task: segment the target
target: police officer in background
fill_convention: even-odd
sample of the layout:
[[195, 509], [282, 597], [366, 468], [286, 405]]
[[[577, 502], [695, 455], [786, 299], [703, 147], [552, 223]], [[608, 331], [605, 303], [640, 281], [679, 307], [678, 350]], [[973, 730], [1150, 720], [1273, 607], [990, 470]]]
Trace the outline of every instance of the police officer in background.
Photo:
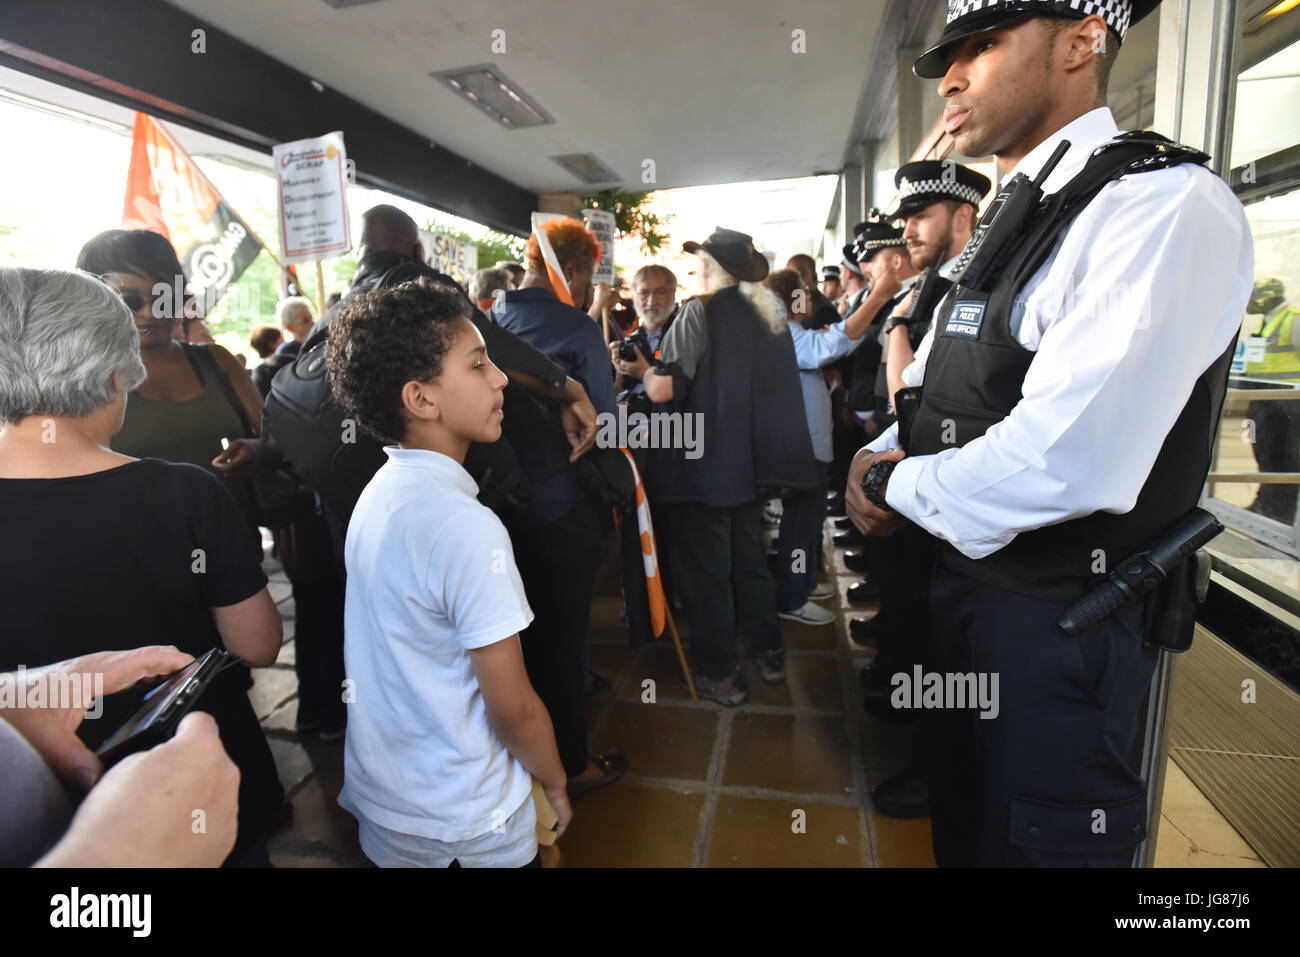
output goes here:
[[[914, 350], [924, 348], [933, 312], [948, 287], [960, 253], [970, 239], [978, 208], [992, 184], [982, 173], [949, 160], [904, 163], [894, 178], [900, 200], [891, 218], [902, 222], [902, 234], [911, 268], [919, 272], [905, 301], [898, 304], [883, 328], [884, 356], [877, 371], [876, 388], [877, 408], [891, 409], [901, 369], [912, 363]], [[931, 536], [909, 523], [890, 539], [891, 561], [876, 577], [884, 590], [881, 613], [871, 619], [851, 618], [848, 631], [855, 644], [877, 643], [878, 655], [861, 673], [867, 712], [879, 718], [891, 715], [892, 675], [913, 672], [916, 665], [925, 662], [929, 631], [929, 572], [934, 558]], [[922, 736], [915, 737], [910, 758], [901, 771], [882, 782], [872, 794], [872, 804], [880, 813], [897, 818], [922, 818], [931, 812], [925, 765], [927, 752]], [[843, 557], [847, 567], [856, 571], [865, 558], [850, 551]]]
[[918, 349], [927, 349], [932, 315], [939, 298], [948, 288], [960, 254], [971, 237], [979, 206], [992, 184], [986, 176], [966, 166], [945, 161], [919, 161], [903, 165], [895, 176], [899, 193], [899, 205], [893, 216], [903, 222], [904, 237], [913, 269], [920, 271], [933, 268], [939, 278], [926, 296], [911, 309], [901, 308], [885, 328], [884, 365], [878, 385], [892, 407], [894, 394], [902, 384], [917, 385], [918, 381], [906, 382], [904, 370], [911, 364]]
[[837, 265], [827, 265], [822, 267], [821, 278], [821, 292], [832, 302], [838, 312], [840, 301], [844, 293], [841, 278], [841, 268]]
[[[1263, 316], [1255, 336], [1264, 340], [1264, 354], [1262, 360], [1246, 363], [1245, 377], [1289, 384], [1291, 388], [1300, 387], [1300, 324], [1294, 321], [1300, 317], [1300, 310], [1286, 302], [1286, 288], [1279, 279], [1272, 278], [1256, 283], [1246, 310], [1248, 315]], [[1247, 408], [1247, 419], [1254, 423], [1254, 452], [1261, 472], [1300, 472], [1300, 403], [1284, 400], [1252, 400]], [[1288, 525], [1294, 523], [1298, 489], [1297, 485], [1261, 484], [1250, 510]]]
[[869, 293], [868, 280], [864, 275], [858, 263], [855, 248], [858, 231], [866, 224], [860, 224], [855, 229], [855, 242], [845, 245], [842, 249], [842, 258], [840, 266], [840, 275], [843, 293], [837, 307], [841, 315], [850, 315], [858, 308]]
[[[940, 80], [947, 130], [964, 156], [994, 155], [1008, 182], [989, 211], [1016, 214], [1001, 222], [987, 213], [957, 274], [960, 283], [938, 311], [920, 389], [898, 393], [900, 422], [856, 458], [846, 494], [850, 517], [867, 534], [889, 534], [909, 519], [941, 541], [931, 583], [932, 669], [939, 675], [972, 675], [994, 691], [986, 708], [939, 693], [940, 706], [924, 712], [930, 736], [933, 843], [939, 865], [1128, 865], [1145, 834], [1146, 784], [1128, 764], [1140, 708], [1157, 660], [1151, 598], [1124, 606], [1071, 638], [1057, 625], [1067, 609], [1122, 560], [1147, 548], [1197, 502], [1203, 486], [1233, 345], [1252, 286], [1253, 246], [1244, 211], [1228, 186], [1201, 165], [1208, 157], [1144, 134], [1121, 135], [1105, 105], [1109, 69], [1129, 25], [1154, 10], [1159, 0], [1017, 0], [994, 4], [952, 0], [941, 42], [916, 61], [917, 75]], [[1010, 202], [1033, 191], [1038, 177], [1049, 204]], [[1202, 249], [1205, 235], [1214, 235], [1216, 256], [1208, 262]], [[920, 694], [899, 694], [896, 706], [915, 706]]]
[[[877, 430], [890, 424], [879, 418], [885, 410], [876, 395], [876, 385], [882, 361], [882, 335], [885, 324], [909, 294], [917, 277], [908, 257], [902, 230], [873, 209], [871, 219], [862, 225], [855, 248], [860, 267], [870, 278], [873, 289], [883, 285], [894, 294], [878, 311], [863, 337], [865, 341], [853, 355], [852, 385], [849, 391], [849, 402], [856, 415]], [[852, 572], [870, 572], [870, 577], [851, 584], [846, 593], [847, 600], [854, 605], [880, 600], [880, 609], [873, 619], [871, 638], [877, 639], [885, 632], [897, 633], [901, 642], [902, 621], [895, 600], [901, 590], [897, 575], [901, 559], [897, 537], [867, 539], [854, 527], [834, 538], [835, 545], [858, 545], [858, 550], [844, 553], [845, 564]], [[862, 650], [867, 638], [850, 624], [850, 640], [855, 650]], [[880, 714], [868, 700], [868, 711], [879, 717], [894, 718], [892, 713]]]
[[[848, 398], [852, 385], [854, 359], [852, 355], [835, 364], [833, 369], [839, 373], [839, 380], [832, 392], [832, 409], [833, 425], [832, 436], [833, 458], [829, 474], [829, 488], [834, 491], [829, 495], [828, 509], [832, 515], [841, 516], [835, 520], [842, 531], [849, 528], [842, 493], [852, 460], [863, 440], [862, 426], [850, 408]], [[836, 308], [842, 317], [852, 316], [861, 306], [869, 294], [869, 282], [858, 265], [854, 242], [842, 247], [842, 260], [840, 266], [842, 294]], [[873, 348], [869, 332], [863, 336], [863, 347]], [[866, 224], [860, 224], [855, 229], [855, 234]]]

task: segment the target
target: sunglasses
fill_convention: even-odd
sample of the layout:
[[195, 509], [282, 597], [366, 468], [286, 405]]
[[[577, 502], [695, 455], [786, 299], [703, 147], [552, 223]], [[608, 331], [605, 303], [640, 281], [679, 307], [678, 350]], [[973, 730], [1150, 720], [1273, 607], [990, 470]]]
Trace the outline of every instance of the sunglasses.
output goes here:
[[133, 315], [138, 313], [143, 309], [147, 302], [144, 296], [137, 292], [129, 290], [124, 290], [119, 292], [120, 297]]

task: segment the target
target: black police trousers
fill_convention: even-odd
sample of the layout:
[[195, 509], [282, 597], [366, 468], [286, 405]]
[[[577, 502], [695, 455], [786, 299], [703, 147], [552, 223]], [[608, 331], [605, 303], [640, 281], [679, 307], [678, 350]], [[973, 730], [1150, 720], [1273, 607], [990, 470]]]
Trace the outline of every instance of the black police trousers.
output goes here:
[[924, 710], [923, 727], [929, 746], [933, 849], [939, 866], [1130, 866], [1134, 850], [1145, 836], [1146, 788], [1130, 764], [1138, 723], [1159, 651], [1143, 645], [1143, 603], [1129, 604], [1078, 637], [1067, 636], [1056, 624], [1069, 604], [1028, 597], [975, 579], [938, 560], [931, 587], [932, 640], [929, 666], [940, 678], [973, 673], [992, 691], [997, 676], [995, 708], [953, 707], [955, 694], [943, 702], [949, 706]]

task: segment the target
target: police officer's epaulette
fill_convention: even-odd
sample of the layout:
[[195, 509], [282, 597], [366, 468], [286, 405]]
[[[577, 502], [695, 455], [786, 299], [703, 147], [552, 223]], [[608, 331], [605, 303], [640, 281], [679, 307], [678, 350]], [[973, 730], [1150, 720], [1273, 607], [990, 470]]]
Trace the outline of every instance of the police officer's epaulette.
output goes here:
[[1053, 222], [1063, 226], [1107, 184], [1126, 176], [1161, 170], [1189, 163], [1203, 166], [1211, 158], [1201, 151], [1176, 143], [1160, 134], [1146, 131], [1118, 133], [1115, 138], [1094, 150], [1082, 170], [1057, 192], [1044, 198], [1043, 203], [1045, 215], [1038, 220], [1045, 226]]
[[1158, 133], [1150, 131], [1128, 131], [1117, 134], [1114, 139], [1095, 150], [1092, 154], [1093, 158], [1116, 151], [1132, 156], [1131, 162], [1121, 168], [1121, 172], [1111, 176], [1151, 171], [1188, 163], [1204, 166], [1210, 159], [1209, 155], [1192, 147], [1177, 143]]

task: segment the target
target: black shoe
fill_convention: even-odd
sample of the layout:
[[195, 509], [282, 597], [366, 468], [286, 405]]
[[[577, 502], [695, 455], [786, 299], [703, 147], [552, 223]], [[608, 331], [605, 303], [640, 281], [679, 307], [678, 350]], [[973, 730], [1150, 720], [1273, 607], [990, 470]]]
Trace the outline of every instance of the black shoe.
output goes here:
[[864, 580], [850, 586], [847, 591], [847, 599], [850, 603], [863, 604], [879, 599], [881, 592], [879, 585], [869, 580]]
[[764, 653], [758, 657], [751, 659], [758, 669], [762, 680], [767, 684], [778, 684], [786, 681], [785, 662], [785, 649], [778, 649]]
[[833, 538], [833, 544], [837, 547], [852, 547], [861, 546], [865, 541], [865, 537], [854, 528], [847, 531], [837, 533]]
[[879, 614], [869, 619], [861, 618], [851, 619], [849, 625], [850, 637], [855, 641], [862, 644], [873, 644], [879, 641], [885, 632], [885, 627]]
[[833, 495], [828, 498], [827, 510], [829, 515], [833, 517], [839, 517], [846, 516], [845, 502], [842, 495]]
[[860, 550], [849, 550], [844, 553], [843, 559], [845, 567], [854, 572], [865, 574], [869, 572], [869, 568], [867, 560], [864, 553]]
[[834, 525], [837, 530], [842, 531], [846, 531], [854, 528], [851, 520], [846, 516], [845, 516], [834, 519]]
[[850, 619], [849, 626], [849, 646], [855, 651], [865, 651], [869, 648], [874, 648], [879, 650], [881, 638], [885, 638], [885, 630], [884, 625], [880, 623], [880, 614], [873, 618], [858, 618]]
[[891, 699], [894, 690], [888, 680], [877, 687], [869, 687], [865, 689], [864, 698], [864, 709], [868, 715], [877, 719], [897, 724], [910, 724], [914, 722], [916, 716], [910, 708], [894, 708]]
[[895, 669], [878, 656], [862, 668], [859, 674], [860, 683], [866, 692], [873, 692], [882, 690], [893, 691], [891, 682]]
[[872, 793], [872, 804], [877, 811], [890, 818], [907, 819], [930, 817], [931, 809], [928, 783], [924, 777], [910, 770], [906, 770], [881, 783]]

